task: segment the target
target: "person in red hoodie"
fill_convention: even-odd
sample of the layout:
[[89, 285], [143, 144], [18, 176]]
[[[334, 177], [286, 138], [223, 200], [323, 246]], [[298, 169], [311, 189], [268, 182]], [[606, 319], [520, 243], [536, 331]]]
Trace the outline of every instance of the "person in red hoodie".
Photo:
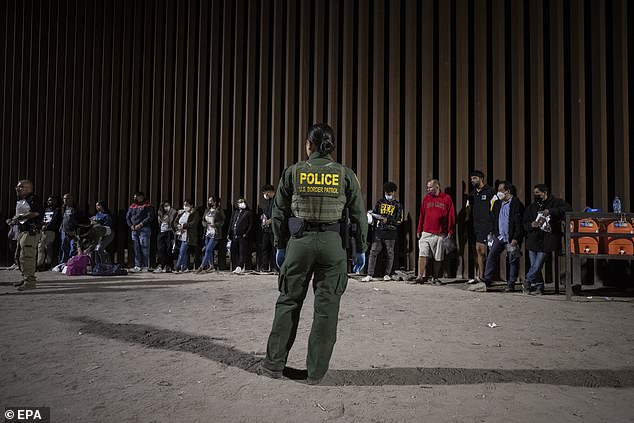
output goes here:
[[416, 279], [413, 283], [421, 284], [429, 280], [427, 268], [428, 258], [436, 261], [431, 279], [433, 284], [441, 284], [440, 280], [437, 276], [444, 258], [445, 250], [443, 243], [444, 239], [448, 236], [453, 238], [455, 230], [455, 214], [453, 202], [449, 195], [441, 192], [439, 181], [436, 179], [430, 179], [427, 183], [427, 194], [421, 204], [417, 233], [419, 240], [419, 250], [418, 275]]

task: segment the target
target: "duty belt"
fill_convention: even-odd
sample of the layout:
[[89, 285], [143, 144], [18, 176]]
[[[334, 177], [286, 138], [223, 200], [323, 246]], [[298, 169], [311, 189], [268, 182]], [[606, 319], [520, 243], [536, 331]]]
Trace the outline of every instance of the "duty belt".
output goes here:
[[335, 232], [339, 232], [340, 228], [340, 224], [336, 222], [334, 223], [317, 223], [305, 222], [304, 232], [324, 232], [328, 231]]

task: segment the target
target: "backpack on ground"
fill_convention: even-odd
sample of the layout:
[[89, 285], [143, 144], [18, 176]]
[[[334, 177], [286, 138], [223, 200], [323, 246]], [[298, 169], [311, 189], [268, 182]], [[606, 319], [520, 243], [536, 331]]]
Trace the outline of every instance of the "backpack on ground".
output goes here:
[[67, 261], [66, 266], [66, 276], [82, 276], [87, 274], [91, 261], [90, 257], [87, 255], [77, 255], [72, 257]]

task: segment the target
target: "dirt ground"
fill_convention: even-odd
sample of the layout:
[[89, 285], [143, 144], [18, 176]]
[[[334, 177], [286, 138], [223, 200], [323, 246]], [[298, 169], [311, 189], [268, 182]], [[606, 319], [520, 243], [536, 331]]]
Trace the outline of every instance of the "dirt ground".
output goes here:
[[634, 303], [631, 298], [577, 297], [571, 303], [556, 294], [537, 297], [518, 294], [468, 292], [460, 281], [443, 286], [415, 286], [396, 281], [363, 283], [351, 279], [341, 305], [338, 339], [328, 374], [320, 386], [308, 386], [294, 379], [302, 375], [312, 314], [312, 293], [306, 301], [296, 343], [289, 357], [288, 379], [272, 380], [255, 374], [255, 365], [264, 355], [277, 293], [275, 275], [191, 274], [135, 274], [118, 278], [70, 277], [50, 272], [38, 273], [38, 289], [18, 294], [11, 284], [21, 278], [17, 271], [1, 271], [0, 276], [0, 395], [2, 406], [49, 406], [53, 422], [438, 422], [634, 422]]

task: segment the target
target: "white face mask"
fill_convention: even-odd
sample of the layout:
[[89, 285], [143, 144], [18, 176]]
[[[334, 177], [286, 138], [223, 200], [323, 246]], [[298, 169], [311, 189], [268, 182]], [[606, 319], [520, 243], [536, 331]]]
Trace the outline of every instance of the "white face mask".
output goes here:
[[498, 199], [500, 200], [504, 200], [505, 196], [505, 193], [501, 192], [497, 192], [497, 194], [496, 194]]
[[392, 200], [393, 198], [393, 196], [391, 195], [385, 195], [386, 200]]
[[264, 193], [263, 196], [264, 199], [267, 200], [269, 199], [268, 194]]
[[238, 202], [238, 206], [240, 209], [244, 209], [246, 208], [246, 204], [242, 202], [240, 202], [239, 204]]
[[186, 212], [190, 212], [191, 211], [191, 207], [189, 206], [185, 206], [184, 209]]
[[171, 209], [171, 207], [169, 206], [164, 206], [164, 210], [167, 212], [169, 212]]

